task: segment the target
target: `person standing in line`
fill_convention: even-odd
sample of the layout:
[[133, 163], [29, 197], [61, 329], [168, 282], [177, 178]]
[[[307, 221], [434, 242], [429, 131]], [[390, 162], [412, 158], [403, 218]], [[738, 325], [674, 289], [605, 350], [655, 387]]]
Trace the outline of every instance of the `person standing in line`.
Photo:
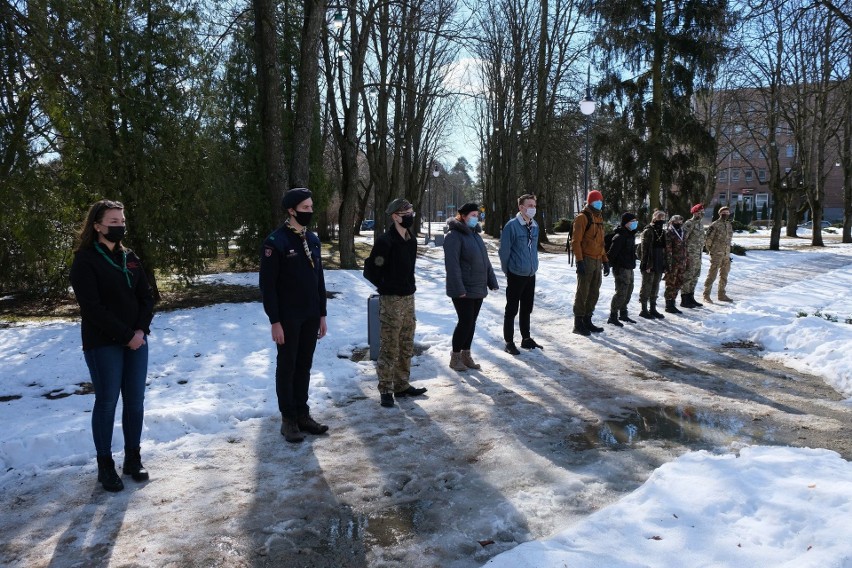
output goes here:
[[664, 315], [656, 310], [656, 304], [660, 283], [666, 268], [665, 252], [666, 248], [666, 233], [665, 228], [666, 212], [661, 210], [655, 210], [652, 216], [652, 223], [645, 227], [642, 234], [640, 244], [640, 270], [642, 274], [642, 282], [640, 292], [640, 299], [641, 309], [639, 316], [648, 319], [664, 319]]
[[149, 480], [149, 474], [141, 463], [140, 446], [144, 415], [144, 398], [148, 361], [148, 337], [153, 316], [154, 299], [146, 274], [138, 257], [122, 245], [126, 229], [123, 203], [102, 199], [91, 206], [80, 232], [70, 272], [71, 285], [80, 308], [82, 346], [95, 394], [91, 422], [98, 467], [98, 480], [106, 491], [119, 492], [125, 486], [116, 471], [112, 453], [112, 440], [117, 402], [120, 394], [123, 402], [122, 427], [124, 439], [123, 473], [138, 482]]
[[376, 239], [372, 250], [364, 265], [363, 276], [376, 286], [379, 296], [380, 345], [377, 365], [378, 385], [381, 407], [393, 407], [395, 398], [423, 395], [428, 389], [414, 387], [409, 383], [411, 362], [414, 350], [414, 339], [416, 323], [414, 294], [416, 290], [415, 279], [415, 265], [417, 253], [416, 241], [410, 230], [415, 217], [412, 204], [404, 198], [397, 198], [390, 202], [385, 213], [391, 217], [392, 223], [385, 233]]
[[610, 262], [615, 283], [615, 292], [611, 302], [610, 316], [607, 322], [618, 327], [623, 327], [622, 322], [637, 323], [628, 316], [628, 305], [634, 289], [634, 270], [636, 266], [636, 251], [635, 238], [638, 227], [636, 215], [630, 212], [625, 212], [621, 218], [621, 224], [616, 230], [611, 242], [611, 247], [607, 252], [607, 256]]
[[317, 435], [326, 433], [329, 426], [317, 423], [310, 415], [308, 401], [311, 368], [317, 340], [327, 334], [326, 314], [327, 301], [319, 238], [307, 229], [312, 220], [313, 208], [312, 194], [307, 188], [294, 188], [284, 194], [281, 205], [290, 215], [284, 224], [269, 235], [261, 247], [259, 280], [264, 310], [271, 324], [271, 337], [277, 348], [275, 379], [279, 410], [282, 418], [281, 433], [287, 442], [296, 443], [304, 440], [304, 432]]
[[683, 226], [683, 217], [675, 214], [670, 220], [666, 236], [666, 270], [665, 279], [666, 283], [664, 295], [666, 303], [665, 312], [677, 314], [683, 313], [676, 307], [677, 296], [683, 284], [688, 264], [688, 258]]
[[527, 349], [544, 348], [531, 338], [530, 327], [530, 320], [534, 305], [536, 271], [538, 267], [538, 249], [539, 227], [534, 219], [536, 212], [536, 196], [526, 193], [518, 198], [518, 213], [504, 225], [500, 240], [499, 254], [501, 269], [507, 278], [506, 297], [506, 305], [504, 315], [503, 333], [505, 344], [505, 351], [513, 355], [520, 353], [514, 342], [514, 325], [515, 317], [520, 311], [519, 324], [522, 339], [521, 347]]
[[703, 205], [699, 203], [691, 208], [692, 217], [684, 223], [684, 229], [688, 258], [687, 268], [681, 293], [681, 307], [693, 308], [704, 307], [694, 299], [694, 291], [700, 275], [702, 256], [705, 240], [705, 234], [702, 221], [704, 213]]
[[603, 197], [601, 191], [593, 190], [588, 193], [586, 207], [575, 217], [572, 234], [573, 249], [576, 261], [577, 283], [575, 299], [573, 307], [574, 321], [573, 333], [588, 336], [592, 332], [603, 332], [603, 328], [592, 324], [592, 317], [597, 303], [602, 282], [601, 272], [608, 277], [610, 270], [608, 260], [604, 246], [604, 228], [602, 215]]
[[707, 230], [705, 245], [710, 255], [711, 262], [707, 277], [704, 284], [703, 300], [708, 303], [713, 303], [710, 295], [717, 273], [719, 278], [718, 291], [718, 300], [724, 302], [734, 302], [726, 293], [727, 280], [730, 269], [731, 261], [730, 256], [733, 232], [733, 228], [730, 219], [730, 209], [726, 206], [719, 209], [719, 218], [710, 224]]
[[452, 338], [452, 351], [449, 365], [453, 370], [462, 371], [482, 368], [472, 358], [470, 351], [479, 312], [489, 289], [495, 291], [499, 288], [498, 283], [483, 240], [480, 235], [481, 229], [479, 222], [479, 206], [475, 203], [466, 203], [459, 209], [455, 218], [448, 220], [448, 230], [443, 243], [446, 273], [446, 293], [452, 300], [458, 319]]

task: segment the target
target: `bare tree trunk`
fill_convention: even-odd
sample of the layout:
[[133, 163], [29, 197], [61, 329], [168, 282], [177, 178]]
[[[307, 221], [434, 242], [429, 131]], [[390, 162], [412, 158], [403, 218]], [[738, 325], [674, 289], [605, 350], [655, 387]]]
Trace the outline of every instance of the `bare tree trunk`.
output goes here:
[[253, 0], [255, 20], [255, 41], [257, 49], [257, 77], [259, 88], [259, 93], [264, 164], [266, 169], [267, 194], [270, 206], [270, 222], [273, 227], [283, 222], [284, 214], [281, 207], [281, 199], [286, 189], [287, 172], [284, 159], [282, 125], [280, 74], [277, 49], [276, 20], [273, 0]]
[[318, 90], [319, 46], [325, 20], [326, 0], [304, 0], [304, 22], [302, 30], [301, 53], [298, 90], [295, 109], [290, 174], [290, 187], [309, 187], [310, 156], [311, 142], [314, 120], [314, 105]]

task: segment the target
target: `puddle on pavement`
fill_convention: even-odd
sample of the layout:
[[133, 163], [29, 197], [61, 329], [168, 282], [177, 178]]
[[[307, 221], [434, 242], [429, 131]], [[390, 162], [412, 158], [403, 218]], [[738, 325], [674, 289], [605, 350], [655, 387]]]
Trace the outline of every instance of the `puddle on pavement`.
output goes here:
[[328, 537], [329, 543], [332, 547], [345, 543], [363, 541], [369, 548], [378, 547], [386, 548], [395, 546], [413, 537], [417, 532], [417, 527], [423, 516], [424, 512], [432, 504], [427, 501], [419, 501], [415, 503], [408, 503], [366, 515], [345, 516], [333, 519], [329, 529]]
[[670, 441], [692, 447], [703, 448], [725, 446], [736, 441], [747, 443], [772, 443], [772, 433], [761, 429], [749, 418], [729, 414], [713, 413], [687, 406], [668, 406], [664, 407], [642, 407], [631, 409], [625, 417], [607, 420], [602, 423], [588, 426], [585, 431], [568, 437], [558, 445], [577, 451], [596, 449], [624, 450], [632, 448], [643, 441]]

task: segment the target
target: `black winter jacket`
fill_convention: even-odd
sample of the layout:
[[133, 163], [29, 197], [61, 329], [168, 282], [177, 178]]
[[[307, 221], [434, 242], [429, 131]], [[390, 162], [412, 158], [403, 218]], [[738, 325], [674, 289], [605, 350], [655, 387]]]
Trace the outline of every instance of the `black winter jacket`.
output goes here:
[[414, 272], [417, 252], [416, 240], [412, 237], [405, 239], [400, 235], [395, 223], [392, 223], [388, 230], [376, 240], [369, 257], [365, 262], [363, 273], [364, 277], [376, 286], [380, 295], [392, 295], [405, 296], [414, 294], [416, 289]]
[[150, 334], [150, 325], [153, 318], [153, 296], [147, 277], [137, 256], [131, 251], [117, 245], [112, 252], [100, 242], [92, 247], [76, 251], [70, 272], [71, 284], [81, 311], [81, 330], [83, 351], [110, 345], [125, 345], [131, 341], [137, 329], [143, 330], [146, 335]]
[[666, 269], [666, 237], [664, 228], [657, 229], [653, 224], [649, 224], [644, 228], [641, 238], [642, 258], [640, 261], [640, 268], [642, 272], [646, 272], [650, 268], [652, 272], [660, 274], [664, 273]]
[[610, 248], [607, 252], [607, 256], [611, 267], [632, 270], [636, 268], [636, 253], [635, 236], [637, 231], [632, 231], [623, 226], [621, 226], [615, 229]]
[[303, 320], [327, 315], [326, 308], [327, 303], [325, 282], [321, 261], [321, 248], [319, 238], [308, 230], [305, 235], [313, 262], [313, 267], [306, 253], [301, 237], [284, 224], [267, 237], [261, 248], [259, 281], [264, 310], [268, 317], [270, 324], [279, 323], [285, 320]]

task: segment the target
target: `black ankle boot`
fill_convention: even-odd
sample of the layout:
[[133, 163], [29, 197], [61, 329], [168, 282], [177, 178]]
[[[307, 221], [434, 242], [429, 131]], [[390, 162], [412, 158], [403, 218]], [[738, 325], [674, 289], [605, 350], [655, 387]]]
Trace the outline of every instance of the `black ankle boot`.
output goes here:
[[618, 319], [621, 321], [629, 323], [638, 323], [630, 318], [629, 317], [627, 308], [622, 310], [620, 310]]
[[641, 310], [638, 316], [647, 319], [654, 319], [654, 315], [653, 315], [648, 311], [647, 306], [647, 301], [643, 302], [641, 302]]
[[573, 333], [585, 336], [589, 336], [591, 332], [587, 329], [585, 325], [584, 318], [579, 316], [575, 316], [574, 321], [574, 326]]
[[121, 479], [116, 472], [114, 460], [111, 456], [97, 456], [98, 470], [98, 480], [106, 491], [113, 492], [117, 492], [123, 490], [124, 486]]
[[667, 299], [666, 304], [665, 311], [669, 313], [679, 314], [683, 312], [676, 307], [676, 299], [670, 299], [672, 300]]
[[654, 318], [659, 319], [665, 319], [665, 316], [661, 313], [657, 311], [655, 301], [650, 304], [649, 314]]
[[610, 317], [607, 321], [607, 323], [614, 325], [617, 327], [623, 327], [623, 324], [620, 322], [616, 311], [611, 311]]
[[125, 475], [130, 475], [134, 481], [140, 482], [149, 480], [149, 475], [147, 471], [141, 463], [140, 448], [125, 448], [125, 455], [122, 469]]
[[592, 316], [585, 316], [584, 321], [585, 326], [590, 332], [594, 332], [596, 333], [604, 331], [604, 328], [595, 325], [592, 321]]

